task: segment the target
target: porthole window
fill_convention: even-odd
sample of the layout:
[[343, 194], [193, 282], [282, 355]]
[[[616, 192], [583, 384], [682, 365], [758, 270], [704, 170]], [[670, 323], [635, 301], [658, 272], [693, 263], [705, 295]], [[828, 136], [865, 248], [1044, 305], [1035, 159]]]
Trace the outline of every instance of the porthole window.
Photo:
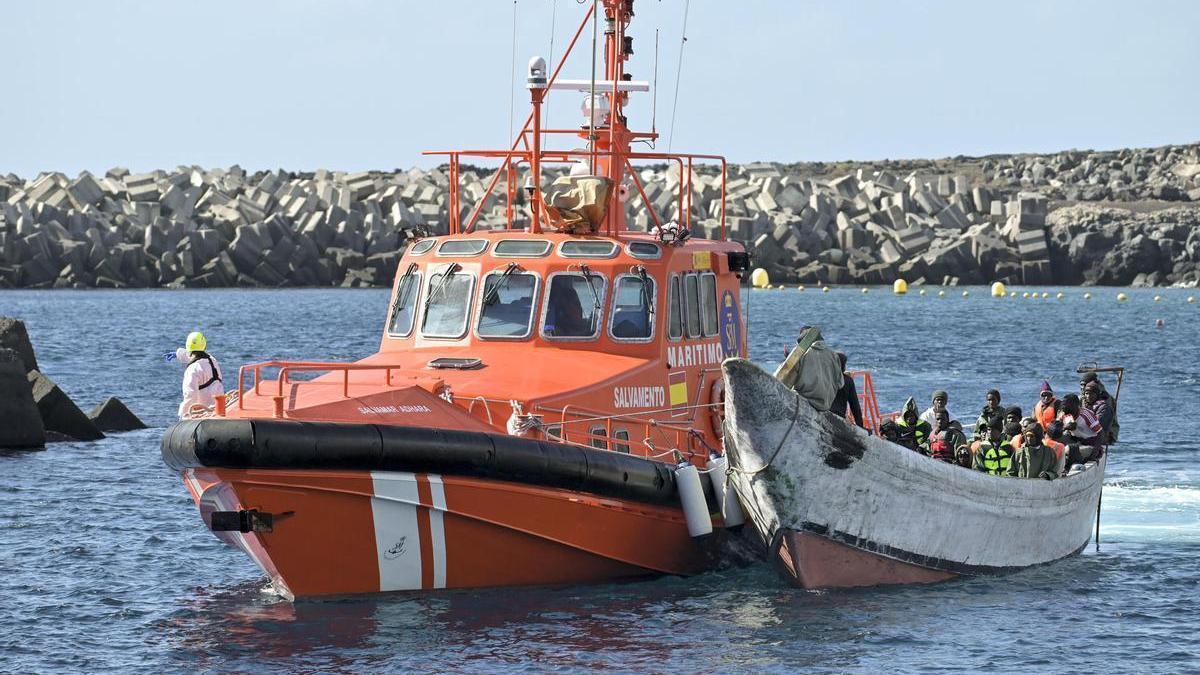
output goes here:
[[628, 441], [630, 436], [628, 429], [619, 428], [614, 431], [613, 435], [614, 441], [613, 446], [613, 450], [617, 452], [628, 453], [630, 452], [630, 447], [628, 443], [622, 443], [616, 441]]
[[589, 444], [596, 449], [608, 450], [608, 445], [606, 438], [606, 428], [602, 425], [594, 425], [589, 430]]

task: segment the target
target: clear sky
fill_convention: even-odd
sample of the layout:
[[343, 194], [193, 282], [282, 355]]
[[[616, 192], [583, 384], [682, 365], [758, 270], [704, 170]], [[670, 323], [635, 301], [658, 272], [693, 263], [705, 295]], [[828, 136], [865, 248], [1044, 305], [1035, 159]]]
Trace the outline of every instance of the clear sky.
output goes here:
[[[30, 176], [42, 170], [101, 171], [118, 164], [138, 171], [187, 164], [295, 169], [385, 169], [435, 164], [420, 150], [507, 145], [514, 21], [512, 0], [109, 0], [0, 0], [0, 172]], [[681, 71], [677, 69], [684, 0], [636, 0], [634, 75], [651, 80], [659, 29], [657, 127], [676, 149], [722, 153], [733, 161], [871, 159], [1158, 145], [1200, 141], [1200, 1], [1017, 0], [841, 1], [692, 0]], [[528, 97], [521, 83], [529, 56], [550, 54], [552, 16], [555, 54], [560, 54], [586, 9], [574, 0], [518, 0], [516, 124], [525, 119]], [[557, 125], [579, 124], [582, 95], [562, 93], [551, 103], [550, 116]], [[588, 77], [590, 28], [564, 75]], [[651, 123], [651, 95], [638, 95], [630, 118], [643, 129]], [[676, 72], [681, 81], [675, 127], [670, 122]]]

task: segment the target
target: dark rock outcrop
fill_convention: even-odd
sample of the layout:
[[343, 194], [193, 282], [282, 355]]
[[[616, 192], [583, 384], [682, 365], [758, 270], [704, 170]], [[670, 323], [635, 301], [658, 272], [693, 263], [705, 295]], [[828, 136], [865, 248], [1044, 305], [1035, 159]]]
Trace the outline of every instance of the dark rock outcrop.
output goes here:
[[45, 429], [28, 380], [24, 363], [16, 350], [8, 348], [0, 347], [0, 448], [38, 448], [45, 444]]
[[147, 428], [145, 424], [119, 399], [115, 397], [110, 397], [90, 411], [87, 416], [101, 432], [114, 432], [129, 431]]

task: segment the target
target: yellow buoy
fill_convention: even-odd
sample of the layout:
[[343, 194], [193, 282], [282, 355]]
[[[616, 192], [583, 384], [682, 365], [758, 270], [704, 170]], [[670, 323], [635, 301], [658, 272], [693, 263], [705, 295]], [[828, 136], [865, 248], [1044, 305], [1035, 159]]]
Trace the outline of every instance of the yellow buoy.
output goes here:
[[962, 293], [962, 297], [967, 298], [969, 297], [970, 293], [969, 291], [965, 291], [965, 289]]
[[825, 286], [821, 288], [823, 293], [828, 293], [830, 289], [829, 288], [828, 286]]
[[806, 287], [803, 285], [799, 285], [797, 288], [798, 291], [802, 292], [804, 291]]
[[1155, 295], [1153, 299], [1155, 303], [1156, 302], [1160, 302], [1162, 300], [1162, 296], [1160, 295]]
[[1030, 293], [1027, 291], [1022, 293], [1022, 297], [1024, 298], [1028, 298], [1030, 297]]
[[1015, 291], [1010, 291], [1008, 294], [1009, 298], [1013, 298], [1017, 297], [1017, 293]]
[[893, 293], [897, 295], [903, 295], [907, 293], [908, 287], [907, 282], [903, 279], [896, 279], [893, 284]]
[[943, 290], [939, 290], [938, 293], [938, 297], [945, 297], [945, 291]]
[[869, 290], [868, 288], [862, 288], [861, 292], [863, 293], [861, 294], [866, 294], [870, 291]]
[[1189, 296], [1186, 301], [1190, 304], [1194, 304], [1195, 302], [1195, 297], [1193, 296]]
[[1089, 300], [1092, 298], [1092, 294], [1089, 292], [1084, 292], [1086, 293], [1082, 296], [1085, 300]]
[[1050, 296], [1049, 292], [1042, 292], [1041, 297], [1044, 299], [1048, 299]]
[[921, 296], [925, 296], [927, 292], [926, 289], [922, 288], [921, 290], [920, 288], [919, 295]]
[[1116, 298], [1118, 302], [1123, 302], [1127, 300], [1128, 298], [1127, 294], [1123, 292], [1119, 293]]
[[1056, 295], [1056, 299], [1060, 300], [1064, 298], [1065, 297], [1063, 292], [1058, 292]]
[[998, 281], [991, 284], [991, 296], [997, 298], [1006, 296], [1006, 287], [1004, 283]]
[[753, 287], [760, 288], [770, 288], [769, 276], [768, 272], [762, 268], [755, 268], [750, 275], [750, 280]]

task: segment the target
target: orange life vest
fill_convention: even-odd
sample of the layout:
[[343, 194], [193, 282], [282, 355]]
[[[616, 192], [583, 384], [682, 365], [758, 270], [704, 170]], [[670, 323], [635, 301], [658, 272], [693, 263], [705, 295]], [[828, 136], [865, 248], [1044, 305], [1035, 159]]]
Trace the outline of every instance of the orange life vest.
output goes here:
[[1053, 398], [1049, 405], [1044, 405], [1040, 400], [1034, 405], [1033, 416], [1034, 418], [1044, 430], [1055, 420], [1056, 416], [1054, 403], [1058, 400]]
[[1066, 445], [1060, 442], [1047, 438], [1043, 438], [1043, 444], [1053, 450], [1056, 456], [1056, 460], [1061, 461], [1067, 450]]

